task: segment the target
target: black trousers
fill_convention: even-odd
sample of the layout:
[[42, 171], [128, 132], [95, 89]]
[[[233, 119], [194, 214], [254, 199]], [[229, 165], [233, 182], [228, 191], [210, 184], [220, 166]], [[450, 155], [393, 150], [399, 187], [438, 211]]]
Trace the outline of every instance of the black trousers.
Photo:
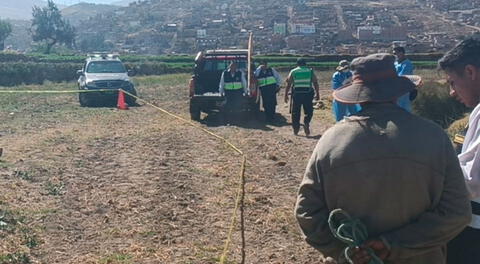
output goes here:
[[225, 92], [225, 96], [226, 100], [225, 107], [226, 112], [240, 112], [242, 107], [243, 97], [243, 93], [244, 93], [243, 89], [239, 89], [237, 90], [226, 90]]
[[229, 123], [236, 122], [240, 119], [242, 107], [242, 103], [244, 99], [243, 97], [243, 93], [244, 93], [243, 89], [240, 89], [236, 90], [226, 90], [225, 93], [225, 97], [226, 101], [222, 112], [222, 116], [223, 122]]
[[276, 87], [276, 85], [270, 85], [268, 86], [260, 87], [262, 99], [265, 112], [266, 118], [267, 121], [273, 119], [275, 114], [277, 102]]
[[310, 92], [308, 93], [295, 93], [294, 91], [293, 95], [292, 108], [292, 127], [297, 130], [300, 126], [301, 109], [303, 105], [304, 117], [304, 125], [309, 125], [312, 119], [313, 115], [313, 100], [314, 94]]
[[480, 230], [469, 227], [467, 227], [456, 237], [447, 244], [447, 264], [476, 264], [480, 263]]

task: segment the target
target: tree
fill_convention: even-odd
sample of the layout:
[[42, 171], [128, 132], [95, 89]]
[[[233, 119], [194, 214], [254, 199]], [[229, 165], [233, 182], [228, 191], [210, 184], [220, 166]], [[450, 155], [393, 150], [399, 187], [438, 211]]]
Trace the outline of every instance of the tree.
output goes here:
[[5, 45], [4, 45], [6, 38], [10, 35], [12, 31], [12, 27], [10, 23], [6, 21], [0, 20], [0, 51], [4, 50]]
[[46, 53], [49, 54], [53, 46], [58, 43], [59, 44], [63, 43], [69, 47], [73, 46], [75, 38], [75, 28], [66, 20], [62, 16], [58, 8], [52, 0], [48, 0], [47, 6], [42, 8], [37, 6], [33, 6], [32, 16], [33, 16], [31, 28], [32, 38], [35, 41], [45, 41], [47, 46]]

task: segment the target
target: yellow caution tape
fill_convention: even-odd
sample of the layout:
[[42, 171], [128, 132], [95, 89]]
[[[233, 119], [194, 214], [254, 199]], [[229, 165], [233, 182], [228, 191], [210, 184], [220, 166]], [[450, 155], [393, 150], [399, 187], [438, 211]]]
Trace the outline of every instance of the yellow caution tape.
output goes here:
[[[237, 147], [231, 143], [225, 138], [214, 133], [206, 129], [191, 121], [169, 112], [147, 101], [142, 99], [137, 96], [125, 91], [120, 89], [126, 94], [133, 97], [137, 99], [137, 101], [142, 102], [166, 114], [175, 118], [196, 128], [201, 130], [206, 133], [216, 138], [221, 140], [229, 147], [242, 156], [242, 164], [240, 174], [240, 182], [239, 187], [237, 191], [234, 210], [231, 218], [230, 225], [227, 237], [224, 244], [224, 249], [219, 261], [220, 264], [224, 264], [227, 259], [228, 254], [231, 242], [234, 229], [236, 225], [237, 214], [238, 210], [243, 203], [244, 198], [245, 176], [245, 170], [247, 159], [245, 154]], [[242, 239], [245, 239], [243, 234], [244, 230], [242, 228]], [[242, 247], [244, 246], [244, 241], [242, 241]], [[241, 251], [244, 252], [244, 247]], [[242, 253], [242, 259], [244, 256]]]
[[[18, 93], [31, 94], [52, 94], [75, 93], [102, 92], [122, 91], [126, 94], [135, 98], [139, 101], [156, 109], [168, 115], [192, 126], [222, 141], [230, 148], [242, 156], [242, 161], [240, 175], [240, 181], [238, 189], [236, 193], [235, 205], [231, 219], [228, 234], [224, 244], [223, 252], [218, 263], [224, 264], [227, 259], [230, 246], [237, 219], [237, 213], [239, 209], [243, 212], [243, 205], [245, 190], [245, 171], [247, 160], [246, 155], [237, 147], [227, 140], [227, 139], [208, 130], [191, 121], [169, 112], [145, 100], [122, 89], [99, 89], [97, 90], [63, 90], [59, 91], [55, 90], [0, 90], [0, 94], [14, 94]], [[242, 230], [242, 262], [244, 262], [244, 249], [245, 245], [243, 229]], [[243, 225], [243, 213], [242, 214], [241, 219]]]
[[79, 93], [100, 92], [115, 92], [121, 90], [119, 89], [99, 89], [97, 90], [0, 90], [0, 94], [13, 94], [17, 93], [32, 94], [53, 94], [72, 93]]

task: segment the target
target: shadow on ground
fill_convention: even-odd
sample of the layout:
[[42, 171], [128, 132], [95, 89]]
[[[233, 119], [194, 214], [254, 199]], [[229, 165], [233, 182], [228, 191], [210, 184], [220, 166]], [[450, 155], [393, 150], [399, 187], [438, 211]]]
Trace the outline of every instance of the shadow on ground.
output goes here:
[[[303, 137], [314, 140], [319, 140], [322, 136], [321, 132], [320, 134], [313, 135], [315, 134], [311, 134], [308, 136], [307, 137], [304, 133], [304, 126], [303, 124], [299, 125], [301, 126], [299, 132], [296, 136], [301, 137]], [[291, 133], [293, 134], [293, 129], [292, 127]], [[291, 126], [291, 123], [288, 123], [289, 126]]]
[[[89, 108], [117, 108], [117, 103], [109, 102], [101, 102], [103, 103], [98, 103], [86, 106], [82, 106], [82, 107]], [[139, 107], [144, 106], [136, 102], [135, 103], [127, 104], [128, 107]]]
[[265, 120], [264, 113], [262, 112], [255, 116], [249, 113], [236, 113], [238, 114], [225, 115], [218, 112], [211, 112], [203, 118], [200, 122], [210, 127], [216, 127], [228, 125], [233, 126], [249, 129], [255, 129], [267, 131], [272, 131], [273, 129], [267, 126], [281, 127], [289, 125], [286, 118], [282, 114], [277, 113], [273, 121], [267, 122]]

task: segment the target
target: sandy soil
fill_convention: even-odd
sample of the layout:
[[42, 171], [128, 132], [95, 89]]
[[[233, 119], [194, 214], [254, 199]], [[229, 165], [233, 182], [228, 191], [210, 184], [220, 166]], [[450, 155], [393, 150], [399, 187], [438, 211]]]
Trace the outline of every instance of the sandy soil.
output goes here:
[[[143, 105], [124, 111], [111, 108], [81, 108], [75, 97], [70, 95], [46, 96], [4, 96], [0, 110], [0, 145], [4, 150], [0, 162], [0, 257], [13, 259], [17, 263], [87, 263], [216, 263], [222, 251], [234, 205], [235, 194], [238, 186], [241, 157], [220, 141], [192, 127], [163, 114], [151, 107]], [[321, 263], [321, 256], [302, 241], [293, 214], [296, 192], [309, 156], [323, 131], [333, 123], [330, 109], [317, 110], [312, 125], [312, 137], [294, 136], [289, 123], [288, 107], [281, 103], [278, 107], [277, 124], [267, 126], [261, 121], [250, 119], [235, 125], [226, 126], [219, 124], [214, 116], [207, 117], [201, 125], [228, 139], [247, 154], [245, 211], [246, 263]], [[138, 90], [141, 96], [168, 110], [188, 118], [187, 75], [139, 78]], [[229, 263], [238, 263], [240, 259], [240, 233], [237, 226], [229, 255]], [[72, 84], [26, 87], [30, 89], [72, 89]]]

